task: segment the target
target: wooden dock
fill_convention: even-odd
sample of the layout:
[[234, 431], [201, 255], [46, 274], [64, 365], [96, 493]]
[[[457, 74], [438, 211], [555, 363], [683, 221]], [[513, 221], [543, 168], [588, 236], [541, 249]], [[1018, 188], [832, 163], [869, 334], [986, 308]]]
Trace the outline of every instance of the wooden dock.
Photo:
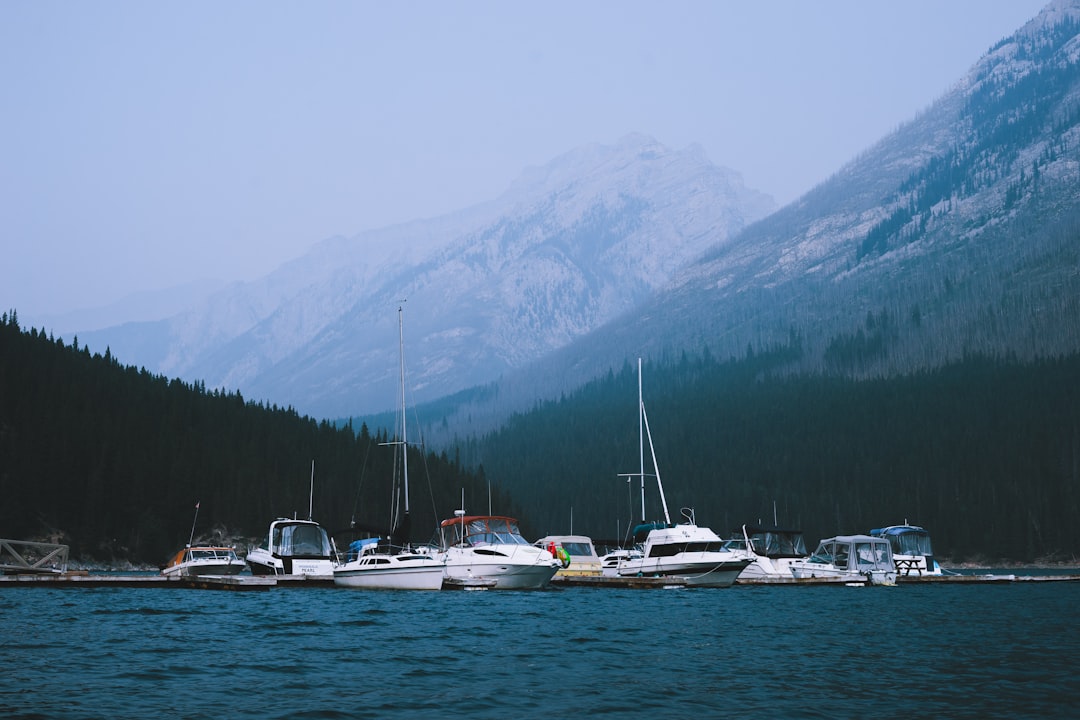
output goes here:
[[[274, 588], [299, 588], [334, 587], [333, 577], [296, 575], [278, 576], [257, 576], [245, 574], [229, 576], [171, 577], [155, 573], [95, 574], [83, 570], [52, 573], [30, 572], [0, 575], [0, 588], [29, 587], [50, 588], [94, 588], [107, 587], [197, 589], [236, 591], [266, 590]], [[674, 589], [688, 587], [685, 579], [678, 577], [613, 577], [598, 575], [557, 575], [551, 579], [551, 587], [562, 588], [580, 587], [618, 589]], [[1080, 574], [1021, 575], [1020, 574], [953, 574], [937, 576], [899, 576], [896, 585], [941, 584], [997, 584], [1043, 582], [1080, 582]], [[845, 586], [853, 583], [841, 578], [772, 578], [774, 579], [737, 580], [735, 586], [761, 585], [806, 586]], [[480, 589], [486, 585], [477, 583], [467, 589]]]
[[[955, 574], [936, 576], [901, 576], [897, 578], [897, 585], [937, 584], [998, 584], [1024, 582], [1080, 582], [1080, 575], [1069, 574], [1051, 575], [988, 574]], [[556, 575], [551, 582], [552, 587], [632, 588], [638, 589], [686, 587], [685, 581], [678, 577], [615, 577], [592, 575]], [[750, 580], [736, 579], [736, 586], [780, 585], [785, 586], [838, 586], [861, 585], [844, 578], [792, 578], [761, 578]]]
[[205, 589], [235, 591], [266, 590], [272, 588], [325, 587], [334, 585], [332, 576], [309, 576], [299, 575], [277, 576], [257, 576], [251, 575], [168, 577], [158, 574], [92, 574], [85, 571], [71, 571], [58, 574], [16, 574], [0, 576], [0, 588], [20, 587], [85, 588], [115, 587], [138, 588]]

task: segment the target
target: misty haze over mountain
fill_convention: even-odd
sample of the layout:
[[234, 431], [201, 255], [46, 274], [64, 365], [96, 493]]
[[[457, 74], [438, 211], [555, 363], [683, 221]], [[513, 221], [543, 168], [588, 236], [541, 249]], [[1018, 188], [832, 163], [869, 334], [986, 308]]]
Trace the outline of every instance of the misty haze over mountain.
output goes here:
[[[501, 198], [451, 215], [327, 241], [257, 282], [234, 285], [167, 319], [79, 334], [97, 352], [109, 346], [119, 361], [191, 380], [328, 418], [368, 413], [394, 406], [397, 305], [406, 298], [406, 354], [413, 400], [426, 401], [496, 381], [502, 413], [565, 391], [639, 355], [676, 357], [681, 352], [737, 355], [782, 343], [796, 343], [801, 354], [791, 371], [834, 372], [861, 377], [929, 368], [971, 352], [1032, 357], [1080, 348], [1076, 228], [1080, 177], [1079, 4], [1060, 0], [991, 50], [935, 104], [870, 148], [808, 194], [776, 212], [768, 195], [744, 187], [737, 172], [713, 165], [694, 145], [678, 152], [639, 134], [613, 144], [582, 147], [525, 173]], [[452, 420], [460, 423], [479, 406], [471, 402]]]

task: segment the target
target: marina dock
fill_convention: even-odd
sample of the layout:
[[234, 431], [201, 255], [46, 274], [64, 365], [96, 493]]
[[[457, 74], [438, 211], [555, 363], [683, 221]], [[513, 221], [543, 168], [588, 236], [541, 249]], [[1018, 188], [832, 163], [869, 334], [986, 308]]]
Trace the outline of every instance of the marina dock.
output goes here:
[[276, 576], [246, 575], [169, 577], [153, 573], [107, 574], [94, 574], [84, 571], [69, 571], [64, 573], [46, 574], [26, 574], [0, 575], [0, 588], [22, 587], [83, 588], [118, 587], [135, 588], [206, 589], [236, 591], [266, 590], [278, 587], [333, 587], [333, 577], [315, 577], [300, 575]]
[[[89, 588], [112, 587], [244, 591], [286, 588], [334, 587], [333, 577], [299, 575], [259, 576], [244, 574], [225, 576], [169, 577], [156, 573], [93, 573], [83, 570], [58, 573], [36, 572], [0, 575], [0, 588], [28, 587], [55, 588]], [[1000, 584], [1034, 582], [1080, 582], [1080, 574], [1046, 574], [1036, 575], [970, 573], [958, 574], [915, 576], [899, 576], [896, 585], [939, 584]], [[685, 579], [677, 577], [616, 577], [578, 574], [574, 575], [555, 575], [550, 584], [554, 588], [673, 589], [686, 587]], [[844, 586], [852, 583], [842, 578], [774, 578], [749, 581], [737, 580], [734, 587], [752, 585], [819, 586], [823, 585]]]

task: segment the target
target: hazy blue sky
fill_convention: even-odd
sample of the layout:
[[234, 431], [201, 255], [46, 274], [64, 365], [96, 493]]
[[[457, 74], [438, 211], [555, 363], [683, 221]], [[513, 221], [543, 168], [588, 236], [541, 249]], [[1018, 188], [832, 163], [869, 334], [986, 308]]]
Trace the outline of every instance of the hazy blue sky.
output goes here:
[[0, 234], [0, 309], [17, 308], [21, 318], [110, 303], [134, 291], [160, 288], [206, 277], [243, 281], [261, 276], [326, 237], [444, 213], [496, 197], [525, 169], [588, 142], [612, 143], [631, 131], [648, 134], [674, 149], [700, 142], [713, 162], [741, 171], [747, 184], [788, 203], [948, 90], [989, 47], [1039, 12], [1042, 0], [973, 0], [666, 2], [67, 2], [9, 0], [0, 4]]

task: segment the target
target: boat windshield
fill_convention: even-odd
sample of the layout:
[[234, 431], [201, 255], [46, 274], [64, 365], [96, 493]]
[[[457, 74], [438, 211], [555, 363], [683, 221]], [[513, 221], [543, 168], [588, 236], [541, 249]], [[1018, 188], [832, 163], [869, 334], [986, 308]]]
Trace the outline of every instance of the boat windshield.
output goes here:
[[781, 558], [804, 557], [808, 554], [806, 550], [805, 542], [801, 532], [789, 531], [770, 531], [760, 530], [750, 535], [750, 542], [754, 551], [758, 555], [773, 558]]
[[840, 546], [838, 553], [834, 542], [823, 542], [818, 547], [809, 559], [812, 563], [833, 564], [843, 567], [847, 567], [847, 551], [846, 546]]
[[328, 537], [325, 531], [317, 525], [303, 524], [279, 526], [275, 527], [273, 544], [277, 554], [283, 557], [290, 556], [301, 556], [324, 557], [331, 555], [331, 549]]
[[480, 546], [494, 544], [511, 544], [530, 545], [521, 534], [515, 521], [509, 518], [495, 517], [473, 517], [464, 519], [464, 523], [456, 522], [441, 527], [441, 537], [436, 537], [437, 544], [445, 546], [459, 545], [472, 546]]
[[587, 543], [571, 542], [564, 542], [560, 545], [573, 557], [596, 557], [596, 554], [591, 545]]
[[190, 556], [192, 560], [231, 560], [236, 559], [235, 551], [225, 549], [195, 549], [190, 552]]
[[856, 542], [854, 546], [854, 555], [856, 562], [855, 569], [859, 571], [876, 570], [893, 570], [893, 563], [888, 543], [881, 542]]
[[910, 531], [905, 533], [888, 536], [894, 553], [895, 554], [904, 555], [927, 556], [933, 556], [929, 533], [924, 531]]

